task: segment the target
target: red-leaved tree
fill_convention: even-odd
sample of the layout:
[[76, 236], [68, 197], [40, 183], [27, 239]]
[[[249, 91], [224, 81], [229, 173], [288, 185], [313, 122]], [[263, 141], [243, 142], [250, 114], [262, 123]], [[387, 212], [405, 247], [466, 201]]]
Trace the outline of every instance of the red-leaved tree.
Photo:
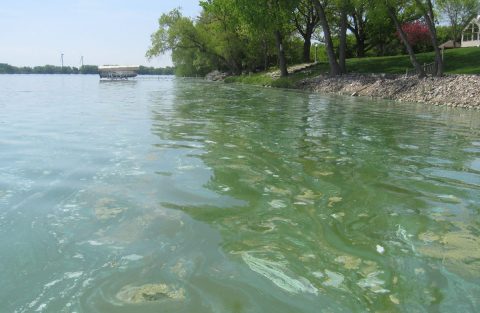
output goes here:
[[[402, 30], [406, 33], [407, 39], [411, 46], [415, 48], [415, 50], [422, 50], [427, 49], [427, 47], [431, 46], [431, 40], [428, 28], [424, 22], [420, 21], [413, 21], [415, 22], [406, 23], [402, 25]], [[398, 32], [397, 35], [398, 37]]]

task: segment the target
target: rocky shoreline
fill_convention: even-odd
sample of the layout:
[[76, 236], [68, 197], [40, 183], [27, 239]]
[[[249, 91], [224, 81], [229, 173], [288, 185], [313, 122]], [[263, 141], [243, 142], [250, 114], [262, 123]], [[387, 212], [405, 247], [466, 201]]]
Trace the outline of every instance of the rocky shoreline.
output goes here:
[[224, 81], [226, 77], [230, 76], [229, 75], [228, 73], [218, 71], [218, 69], [207, 74], [204, 78], [205, 80], [210, 81]]
[[403, 75], [354, 74], [350, 74], [339, 77], [320, 76], [300, 81], [297, 88], [316, 92], [387, 99], [402, 102], [419, 102], [436, 105], [441, 105], [471, 109], [480, 109], [480, 75], [448, 75], [439, 78], [435, 77], [431, 77], [420, 79], [416, 77], [406, 77]]

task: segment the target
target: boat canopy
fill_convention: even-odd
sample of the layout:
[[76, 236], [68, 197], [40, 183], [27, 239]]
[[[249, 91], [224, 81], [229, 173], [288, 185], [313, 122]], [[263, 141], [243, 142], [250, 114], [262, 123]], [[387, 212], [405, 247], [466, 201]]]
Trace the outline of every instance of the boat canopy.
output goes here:
[[139, 66], [135, 65], [106, 65], [102, 66], [99, 66], [98, 69], [100, 77], [100, 78], [119, 79], [126, 79], [132, 77], [136, 77], [138, 74]]

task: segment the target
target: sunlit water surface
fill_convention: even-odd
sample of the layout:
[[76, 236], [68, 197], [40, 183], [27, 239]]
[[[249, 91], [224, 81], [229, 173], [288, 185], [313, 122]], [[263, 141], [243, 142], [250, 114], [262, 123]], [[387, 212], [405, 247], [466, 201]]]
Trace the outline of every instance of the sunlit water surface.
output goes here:
[[426, 312], [480, 312], [480, 112], [350, 98], [169, 78], [142, 78], [129, 82], [99, 82], [98, 76], [0, 76], [0, 312]]

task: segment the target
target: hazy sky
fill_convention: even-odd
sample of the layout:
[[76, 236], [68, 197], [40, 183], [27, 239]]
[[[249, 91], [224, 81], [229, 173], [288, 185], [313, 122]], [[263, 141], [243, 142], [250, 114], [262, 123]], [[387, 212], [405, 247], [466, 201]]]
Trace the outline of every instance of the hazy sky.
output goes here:
[[167, 12], [176, 7], [181, 7], [184, 15], [194, 17], [198, 15], [200, 11], [197, 0], [2, 0], [0, 6], [0, 63], [7, 63], [18, 66], [24, 65], [29, 66], [49, 64], [60, 65], [60, 54], [64, 52], [64, 65], [79, 66], [82, 54], [85, 64], [140, 64], [157, 67], [171, 65], [170, 56], [164, 56], [153, 59], [149, 63], [145, 57], [145, 53], [150, 44], [150, 35], [157, 29], [159, 16], [163, 13]]

